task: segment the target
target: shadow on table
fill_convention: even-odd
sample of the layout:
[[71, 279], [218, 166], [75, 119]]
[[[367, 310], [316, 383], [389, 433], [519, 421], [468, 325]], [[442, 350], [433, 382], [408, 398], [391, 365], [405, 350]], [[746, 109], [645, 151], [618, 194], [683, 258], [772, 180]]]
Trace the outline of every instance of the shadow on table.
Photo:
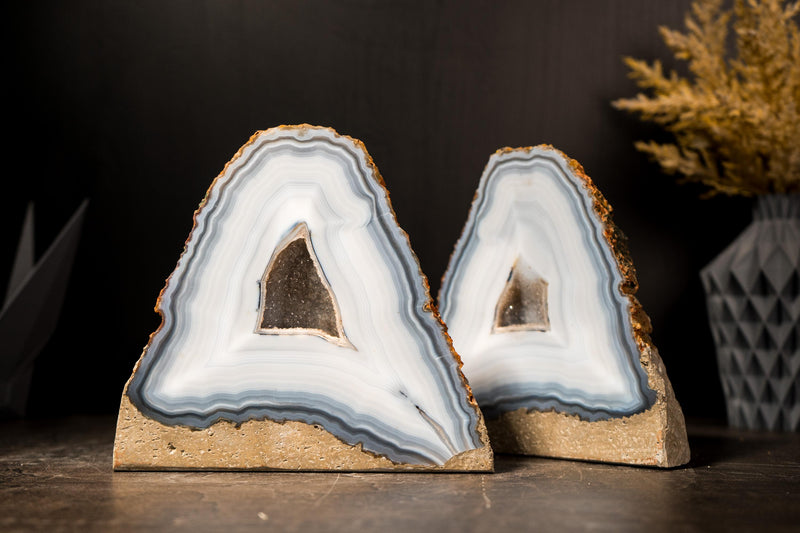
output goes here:
[[692, 457], [689, 467], [706, 467], [721, 463], [757, 463], [762, 464], [795, 463], [799, 460], [800, 440], [800, 434], [734, 429], [723, 426], [708, 426], [700, 428], [690, 428], [689, 435], [689, 441]]

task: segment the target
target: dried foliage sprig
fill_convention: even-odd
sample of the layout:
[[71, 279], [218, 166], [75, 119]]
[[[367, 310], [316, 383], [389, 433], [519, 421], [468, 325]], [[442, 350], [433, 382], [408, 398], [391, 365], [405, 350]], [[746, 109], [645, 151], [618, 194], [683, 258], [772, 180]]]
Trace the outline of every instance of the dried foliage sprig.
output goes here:
[[[675, 144], [637, 141], [636, 148], [649, 154], [668, 173], [682, 173], [684, 182], [698, 182], [708, 187], [708, 195], [721, 194], [750, 196], [759, 194], [800, 192], [800, 32], [796, 21], [800, 8], [800, 2], [788, 3], [783, 0], [735, 0], [732, 9], [723, 9], [723, 0], [696, 0], [685, 20], [686, 33], [663, 27], [659, 27], [660, 34], [677, 59], [687, 61], [691, 79], [683, 78], [673, 71], [666, 75], [660, 61], [651, 63], [629, 57], [624, 59], [638, 85], [650, 93], [612, 102], [616, 108], [636, 113], [644, 120], [657, 123], [675, 136]], [[730, 56], [727, 52], [730, 26], [734, 31], [735, 52]]]

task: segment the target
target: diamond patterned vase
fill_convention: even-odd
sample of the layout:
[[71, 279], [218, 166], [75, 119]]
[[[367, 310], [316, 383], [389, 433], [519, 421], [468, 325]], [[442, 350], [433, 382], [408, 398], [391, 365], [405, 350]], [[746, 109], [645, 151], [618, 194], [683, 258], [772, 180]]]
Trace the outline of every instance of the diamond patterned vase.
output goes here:
[[754, 213], [754, 220], [734, 242], [701, 271], [701, 277], [706, 293], [710, 324], [717, 351], [718, 363], [723, 389], [726, 399], [729, 425], [742, 428], [793, 431], [800, 429], [800, 274], [800, 195], [766, 195], [758, 198]]

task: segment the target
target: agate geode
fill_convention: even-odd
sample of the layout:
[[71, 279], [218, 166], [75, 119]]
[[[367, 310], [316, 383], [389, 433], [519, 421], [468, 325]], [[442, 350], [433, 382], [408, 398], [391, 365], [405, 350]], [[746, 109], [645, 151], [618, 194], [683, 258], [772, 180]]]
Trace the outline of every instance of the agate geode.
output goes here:
[[610, 219], [611, 208], [579, 165], [549, 146], [503, 150], [493, 155], [484, 171], [465, 227], [451, 259], [440, 293], [440, 308], [455, 347], [464, 360], [464, 370], [486, 417], [495, 450], [607, 461], [672, 466], [689, 460], [683, 419], [657, 352], [649, 338], [650, 324], [634, 295], [639, 286], [621, 235]]
[[325, 128], [301, 126], [277, 128], [255, 134], [214, 181], [195, 216], [195, 223], [184, 250], [156, 305], [163, 322], [150, 340], [124, 392], [115, 448], [115, 467], [122, 469], [167, 468], [345, 469], [352, 470], [408, 468], [470, 470], [492, 470], [492, 460], [481, 415], [460, 372], [460, 364], [430, 300], [426, 283], [404, 232], [398, 226], [380, 175], [360, 142]]

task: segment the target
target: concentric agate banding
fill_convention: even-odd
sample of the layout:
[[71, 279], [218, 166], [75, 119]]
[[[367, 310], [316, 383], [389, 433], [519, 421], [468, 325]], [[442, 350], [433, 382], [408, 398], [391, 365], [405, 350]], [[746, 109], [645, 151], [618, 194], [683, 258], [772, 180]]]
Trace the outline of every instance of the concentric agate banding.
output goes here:
[[[142, 414], [165, 425], [205, 429], [221, 419], [239, 423], [250, 420], [297, 421], [320, 426], [344, 442], [399, 463], [442, 465], [455, 455], [484, 446], [478, 431], [480, 416], [459, 369], [459, 363], [430, 301], [427, 287], [405, 233], [398, 226], [384, 186], [363, 145], [330, 129], [302, 126], [276, 128], [255, 134], [215, 180], [195, 216], [195, 224], [177, 266], [163, 290], [157, 306], [163, 322], [151, 339], [127, 388], [127, 396]], [[275, 248], [299, 224], [304, 224], [321, 270], [336, 299], [344, 336], [352, 346], [338, 344], [318, 335], [261, 334], [258, 330], [261, 280]]]
[[[648, 342], [646, 328], [634, 319], [642, 311], [632, 294], [636, 289], [635, 275], [629, 261], [621, 254], [621, 236], [610, 221], [610, 208], [577, 164], [549, 146], [501, 150], [492, 156], [484, 171], [465, 227], [455, 249], [443, 281], [439, 299], [440, 309], [482, 411], [489, 419], [520, 409], [561, 412], [592, 421], [620, 418], [648, 410], [656, 400], [656, 393], [649, 386], [647, 373], [640, 361], [640, 344]], [[513, 266], [521, 263], [529, 266], [532, 286], [547, 287], [547, 327], [520, 327], [513, 331], [495, 331], [497, 305], [512, 279]]]

